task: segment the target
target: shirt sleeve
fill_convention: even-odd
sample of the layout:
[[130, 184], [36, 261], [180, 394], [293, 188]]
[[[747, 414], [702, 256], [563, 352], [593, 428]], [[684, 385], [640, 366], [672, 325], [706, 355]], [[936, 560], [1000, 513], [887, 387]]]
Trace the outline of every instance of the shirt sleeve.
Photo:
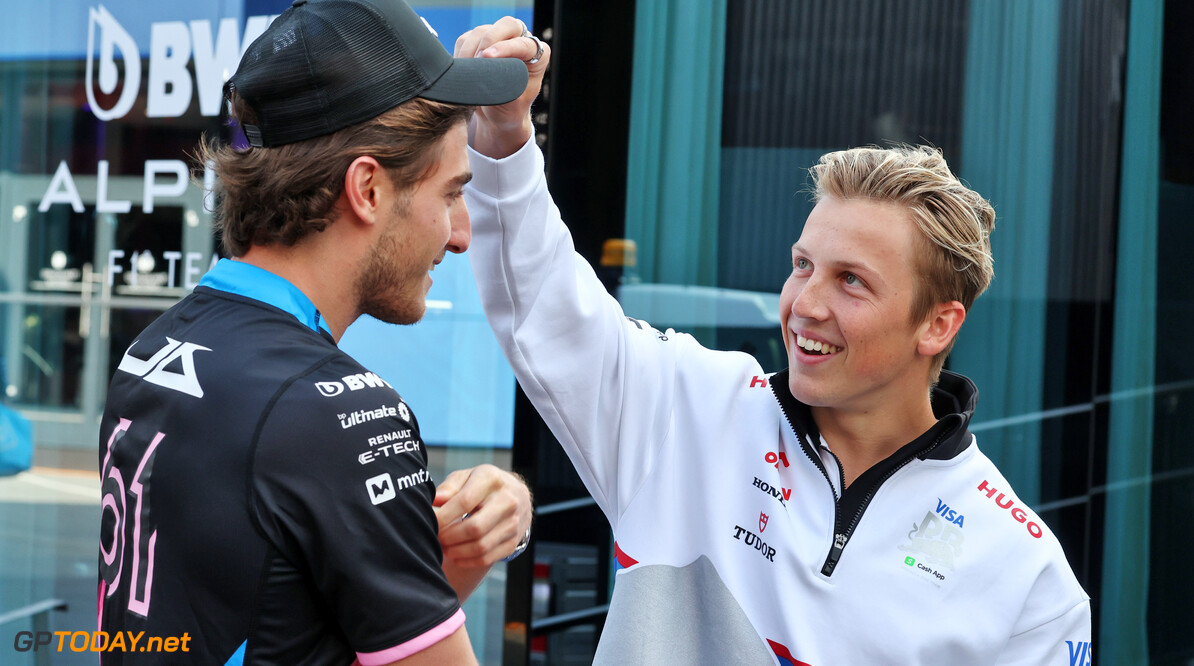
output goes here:
[[1088, 666], [1094, 662], [1092, 642], [1091, 615], [1089, 599], [1075, 605], [1059, 617], [1012, 636], [996, 662], [1001, 666], [1028, 665]]
[[700, 347], [690, 336], [657, 330], [645, 322], [626, 318], [617, 300], [610, 296], [588, 263], [574, 251], [572, 238], [547, 190], [542, 155], [532, 140], [519, 151], [504, 160], [493, 160], [470, 150], [470, 163], [475, 176], [465, 190], [473, 226], [473, 236], [469, 254], [485, 314], [524, 391], [566, 451], [588, 489], [615, 530], [622, 513], [656, 467], [662, 443], [672, 430], [676, 397], [675, 381], [678, 359], [689, 349]]
[[365, 381], [331, 379], [346, 374], [352, 378], [351, 369], [324, 373], [329, 377], [302, 377], [292, 383], [262, 421], [252, 468], [253, 510], [266, 537], [300, 570], [308, 570], [315, 592], [364, 665], [386, 663], [416, 653], [453, 633], [465, 621], [459, 603], [441, 568], [442, 553], [437, 536], [438, 526], [432, 507], [435, 485], [426, 467], [426, 451], [412, 413], [394, 390], [370, 374], [356, 374]]

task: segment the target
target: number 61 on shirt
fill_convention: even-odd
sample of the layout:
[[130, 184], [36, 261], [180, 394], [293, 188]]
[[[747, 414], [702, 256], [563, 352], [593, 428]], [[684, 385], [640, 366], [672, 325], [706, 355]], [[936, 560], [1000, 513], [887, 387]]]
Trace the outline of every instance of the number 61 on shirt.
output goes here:
[[108, 440], [102, 471], [101, 527], [100, 544], [101, 604], [103, 597], [114, 595], [121, 587], [128, 526], [128, 497], [134, 497], [132, 532], [133, 554], [129, 580], [128, 610], [144, 617], [148, 616], [154, 567], [154, 555], [157, 533], [149, 518], [149, 485], [155, 453], [165, 434], [158, 432], [136, 461], [136, 469], [127, 488], [118, 460], [123, 459], [130, 464], [135, 460], [127, 449], [130, 441], [122, 447], [118, 456], [113, 455], [118, 443], [124, 443], [132, 421], [121, 418]]

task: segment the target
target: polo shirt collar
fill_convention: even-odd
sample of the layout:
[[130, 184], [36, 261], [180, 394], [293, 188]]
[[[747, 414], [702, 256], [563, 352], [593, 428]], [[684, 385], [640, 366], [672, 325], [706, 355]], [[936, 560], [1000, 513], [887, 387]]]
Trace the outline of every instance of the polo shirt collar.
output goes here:
[[289, 313], [304, 325], [316, 332], [324, 331], [330, 336], [330, 328], [313, 303], [304, 293], [286, 279], [250, 263], [223, 258], [200, 280], [199, 286], [234, 294], [260, 301]]

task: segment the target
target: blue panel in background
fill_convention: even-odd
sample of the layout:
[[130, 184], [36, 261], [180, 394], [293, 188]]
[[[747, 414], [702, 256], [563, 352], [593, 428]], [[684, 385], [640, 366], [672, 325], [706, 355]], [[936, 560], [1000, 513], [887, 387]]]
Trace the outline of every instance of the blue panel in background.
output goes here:
[[223, 18], [237, 18], [243, 28], [242, 4], [238, 2], [146, 2], [142, 0], [53, 0], [53, 11], [47, 11], [44, 4], [33, 2], [10, 3], [5, 9], [5, 23], [18, 29], [7, 31], [0, 43], [0, 60], [41, 60], [86, 59], [90, 11], [103, 6], [135, 41], [142, 56], [148, 58], [152, 23], [174, 21], [209, 20], [213, 25]]
[[368, 368], [390, 382], [412, 408], [418, 420], [423, 440], [431, 445], [441, 445], [510, 448], [513, 440], [514, 377], [485, 320], [467, 257], [448, 255], [432, 274], [434, 282], [428, 297], [429, 307], [423, 320], [412, 326], [389, 325], [364, 316], [348, 329], [338, 345]]

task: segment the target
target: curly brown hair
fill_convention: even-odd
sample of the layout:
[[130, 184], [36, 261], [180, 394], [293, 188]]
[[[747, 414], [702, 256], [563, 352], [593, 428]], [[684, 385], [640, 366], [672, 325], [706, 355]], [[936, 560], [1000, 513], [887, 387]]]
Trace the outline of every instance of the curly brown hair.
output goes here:
[[[334, 220], [333, 208], [343, 190], [345, 173], [354, 158], [371, 155], [382, 165], [400, 188], [410, 188], [426, 177], [440, 158], [442, 147], [439, 141], [455, 124], [469, 121], [474, 107], [442, 103], [416, 97], [372, 119], [324, 136], [275, 147], [238, 149], [201, 142], [197, 150], [199, 165], [212, 164], [217, 177], [213, 220], [216, 231], [221, 232], [224, 251], [230, 256], [241, 257], [254, 245], [293, 245], [310, 234], [322, 231]], [[232, 115], [243, 123], [255, 123], [255, 115], [235, 93], [231, 98]]]

